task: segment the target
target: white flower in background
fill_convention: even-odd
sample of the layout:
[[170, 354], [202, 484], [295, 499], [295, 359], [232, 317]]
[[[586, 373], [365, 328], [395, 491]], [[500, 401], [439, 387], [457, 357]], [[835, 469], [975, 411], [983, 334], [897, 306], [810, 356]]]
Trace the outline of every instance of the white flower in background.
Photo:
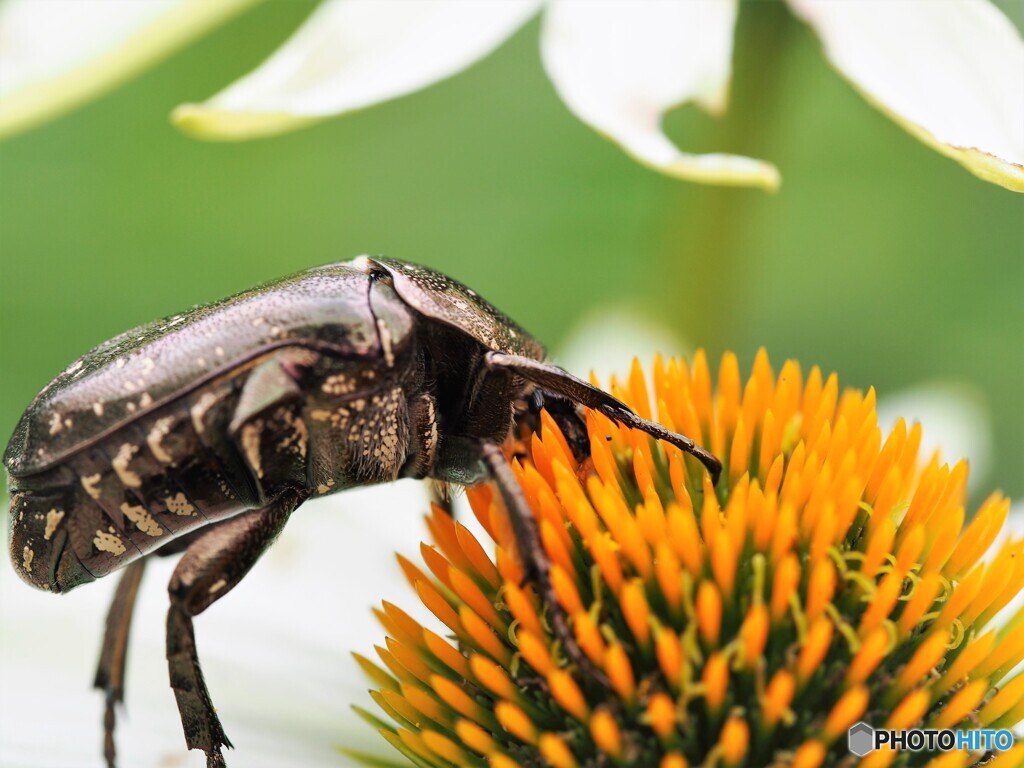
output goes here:
[[[203, 103], [178, 106], [173, 119], [186, 132], [209, 139], [242, 139], [269, 135], [370, 106], [415, 91], [461, 71], [491, 52], [544, 7], [540, 47], [545, 68], [563, 101], [580, 118], [641, 163], [669, 175], [700, 182], [776, 188], [780, 174], [771, 163], [736, 155], [683, 153], [660, 131], [664, 113], [690, 101], [717, 115], [727, 104], [737, 0], [651, 0], [647, 2], [564, 0], [325, 0], [287, 42], [257, 69]], [[830, 61], [866, 98], [914, 135], [983, 179], [1024, 192], [1024, 42], [1010, 21], [987, 0], [787, 0], [792, 10], [818, 33]], [[257, 0], [8, 0], [0, 8], [0, 135], [16, 131], [70, 106], [117, 82], [221, 19]]]
[[100, 94], [145, 69], [187, 42], [259, 0], [0, 0], [0, 137], [17, 133], [58, 115]]

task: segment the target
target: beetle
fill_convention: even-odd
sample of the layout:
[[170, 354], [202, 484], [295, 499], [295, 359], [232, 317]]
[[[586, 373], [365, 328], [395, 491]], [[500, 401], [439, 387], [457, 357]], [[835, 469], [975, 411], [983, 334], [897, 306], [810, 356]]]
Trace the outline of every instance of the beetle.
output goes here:
[[[695, 456], [717, 481], [720, 461], [690, 439], [640, 417], [614, 397], [546, 361], [543, 345], [469, 288], [437, 271], [395, 260], [362, 256], [308, 270], [128, 331], [80, 357], [40, 392], [20, 419], [4, 455], [10, 494], [10, 556], [19, 576], [37, 588], [62, 593], [124, 568], [107, 619], [95, 683], [105, 694], [104, 753], [109, 766], [115, 766], [115, 706], [121, 702], [129, 627], [146, 555], [183, 553], [170, 579], [166, 638], [169, 673], [188, 748], [204, 750], [209, 767], [225, 765], [222, 748], [230, 746], [203, 679], [191, 620], [231, 590], [279, 534], [292, 512], [309, 498], [408, 476], [462, 485], [493, 479], [508, 511], [520, 556], [568, 656], [590, 675], [601, 676], [576, 645], [548, 580], [549, 564], [529, 508], [501, 447], [515, 428], [526, 428], [545, 405], [570, 435], [586, 435], [578, 408], [583, 405]], [[575, 439], [573, 452], [586, 453], [586, 439]]]

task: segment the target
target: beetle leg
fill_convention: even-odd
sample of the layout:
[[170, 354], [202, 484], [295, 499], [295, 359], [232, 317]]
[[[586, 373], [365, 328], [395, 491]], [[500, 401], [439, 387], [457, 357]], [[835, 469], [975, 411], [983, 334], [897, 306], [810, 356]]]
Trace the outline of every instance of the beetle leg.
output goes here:
[[534, 389], [518, 408], [516, 418], [517, 424], [525, 424], [530, 432], [539, 432], [541, 427], [541, 410], [546, 411], [561, 431], [575, 459], [581, 462], [590, 456], [590, 443], [586, 425], [575, 402], [563, 395], [551, 392], [538, 387]]
[[106, 618], [104, 636], [93, 686], [105, 693], [104, 732], [104, 754], [108, 768], [116, 766], [116, 752], [114, 733], [116, 721], [115, 706], [123, 702], [125, 669], [130, 626], [134, 607], [145, 565], [145, 559], [138, 559], [130, 564], [123, 570]]
[[663, 440], [696, 457], [709, 471], [713, 484], [717, 483], [722, 468], [719, 459], [687, 437], [670, 431], [658, 424], [641, 418], [623, 403], [609, 394], [554, 365], [500, 352], [490, 351], [485, 356], [486, 364], [491, 368], [508, 370], [545, 389], [568, 398], [575, 402], [598, 411], [613, 420], [633, 429], [638, 429], [659, 440]]
[[299, 383], [305, 370], [313, 365], [318, 356], [315, 352], [301, 348], [284, 348], [274, 353], [269, 359], [255, 367], [251, 372], [245, 382], [229, 426], [229, 432], [233, 435], [237, 433], [242, 425], [274, 406], [301, 399], [302, 393]]
[[601, 670], [597, 669], [582, 651], [568, 625], [567, 617], [553, 590], [550, 580], [550, 560], [541, 543], [536, 521], [508, 462], [499, 446], [486, 442], [482, 444], [483, 461], [488, 473], [496, 484], [506, 507], [520, 556], [525, 566], [528, 580], [532, 581], [538, 589], [543, 602], [548, 608], [548, 614], [552, 629], [562, 644], [567, 657], [587, 675], [611, 691], [610, 681]]
[[171, 685], [176, 697], [188, 748], [205, 750], [208, 768], [222, 768], [225, 763], [220, 747], [231, 747], [217, 716], [203, 677], [196, 649], [192, 619], [232, 589], [247, 573], [280, 532], [291, 513], [306, 498], [302, 492], [288, 492], [262, 508], [245, 512], [220, 524], [197, 538], [186, 550], [173, 573], [168, 588], [171, 602], [167, 620], [167, 655]]

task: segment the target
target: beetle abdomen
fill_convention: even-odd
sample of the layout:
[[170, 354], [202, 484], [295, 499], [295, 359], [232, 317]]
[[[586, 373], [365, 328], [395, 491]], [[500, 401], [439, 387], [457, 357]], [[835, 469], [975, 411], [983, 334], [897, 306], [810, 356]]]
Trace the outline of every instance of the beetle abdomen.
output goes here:
[[260, 502], [249, 470], [226, 430], [237, 401], [236, 387], [230, 382], [212, 383], [167, 408], [159, 409], [41, 473], [12, 479], [11, 532], [11, 559], [22, 578], [38, 588], [62, 592], [102, 576], [200, 526], [221, 520]]

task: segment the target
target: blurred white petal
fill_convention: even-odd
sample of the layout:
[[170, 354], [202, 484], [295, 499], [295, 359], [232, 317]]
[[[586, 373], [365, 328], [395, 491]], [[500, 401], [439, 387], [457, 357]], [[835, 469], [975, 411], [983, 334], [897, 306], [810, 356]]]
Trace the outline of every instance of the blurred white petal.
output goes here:
[[16, 133], [70, 109], [120, 83], [228, 17], [253, 4], [258, 0], [18, 0], [7, 0], [0, 5], [0, 137]]
[[461, 71], [494, 50], [535, 12], [541, 0], [490, 0], [485, 3], [454, 0], [330, 0], [320, 5], [298, 32], [257, 69], [203, 103], [180, 105], [172, 116], [177, 125], [189, 133], [207, 139], [242, 139], [282, 132], [323, 118], [363, 108], [415, 91]]
[[611, 139], [638, 161], [666, 174], [707, 183], [756, 186], [773, 189], [780, 183], [777, 169], [768, 163], [741, 156], [718, 154], [693, 155], [681, 152], [661, 131], [661, 119], [667, 110], [692, 100], [716, 112], [724, 107], [728, 90], [733, 29], [738, 5], [734, 0], [652, 0], [640, 4], [621, 1], [596, 3], [577, 0], [554, 0], [544, 16], [541, 42], [544, 65], [563, 101], [582, 120]]
[[833, 65], [872, 102], [895, 119], [914, 136], [957, 161], [979, 177], [1016, 191], [1024, 191], [1024, 42], [1012, 23], [988, 0], [887, 0], [881, 3], [858, 0], [788, 0], [794, 11], [816, 30]]
[[[413, 616], [433, 627], [436, 622], [414, 597], [393, 557], [396, 550], [413, 557], [426, 533], [422, 518], [429, 508], [423, 486], [410, 480], [398, 484], [350, 491], [308, 505], [296, 512], [278, 541], [233, 592], [196, 619], [196, 637], [207, 681], [225, 729], [237, 748], [226, 753], [229, 765], [270, 768], [286, 765], [345, 767], [350, 762], [336, 751], [339, 745], [394, 758], [395, 752], [349, 708], [353, 702], [375, 709], [366, 692], [368, 685], [350, 654], [354, 650], [370, 656], [385, 635], [370, 611], [382, 598], [397, 601]], [[28, 588], [5, 562], [0, 569], [0, 680], [0, 763], [21, 768], [92, 768], [102, 763], [102, 697], [91, 686], [105, 612], [117, 578], [113, 576], [60, 597]], [[164, 628], [167, 605], [166, 585], [176, 558], [154, 558], [148, 563], [133, 623], [124, 708], [119, 715], [117, 737], [121, 765], [143, 768], [205, 766], [201, 751], [187, 752], [165, 662]]]
[[603, 386], [607, 386], [613, 374], [622, 380], [628, 375], [635, 356], [647, 367], [655, 354], [659, 353], [666, 357], [687, 355], [690, 350], [689, 344], [667, 326], [632, 305], [624, 304], [592, 311], [581, 318], [568, 333], [560, 345], [556, 359], [559, 364], [577, 376], [587, 379], [591, 371], [597, 375]]
[[990, 471], [993, 446], [991, 416], [980, 392], [965, 384], [949, 382], [932, 382], [880, 396], [877, 409], [879, 425], [885, 430], [891, 428], [900, 416], [909, 424], [919, 422], [923, 426], [920, 454], [925, 461], [937, 450], [943, 461], [951, 464], [962, 458], [969, 460], [969, 484], [972, 488], [981, 486]]

